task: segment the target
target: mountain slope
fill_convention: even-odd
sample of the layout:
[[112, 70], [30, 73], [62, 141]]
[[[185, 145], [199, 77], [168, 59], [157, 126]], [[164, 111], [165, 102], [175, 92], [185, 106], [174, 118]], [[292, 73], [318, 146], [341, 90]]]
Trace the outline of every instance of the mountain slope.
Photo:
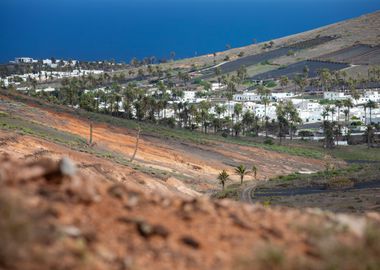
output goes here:
[[[327, 53], [335, 51], [359, 43], [375, 45], [380, 44], [380, 11], [378, 11], [373, 13], [364, 15], [356, 18], [340, 22], [326, 26], [301, 33], [273, 40], [274, 44], [274, 49], [279, 47], [288, 46], [295, 43], [312, 39], [318, 36], [338, 36], [338, 38], [331, 41], [309, 49], [304, 50], [297, 54], [297, 58], [307, 59], [308, 58], [315, 58]], [[231, 60], [238, 58], [238, 53], [243, 52], [245, 56], [248, 56], [264, 52], [262, 48], [263, 43], [255, 44], [244, 47], [231, 49], [231, 50], [216, 53], [216, 58], [212, 55], [207, 55], [194, 58], [181, 60], [170, 65], [183, 67], [194, 64], [198, 66], [208, 65], [212, 65], [214, 60], [218, 63], [222, 62], [224, 58], [228, 55]], [[279, 64], [287, 64], [297, 62], [296, 58], [290, 56], [286, 56], [274, 61]]]

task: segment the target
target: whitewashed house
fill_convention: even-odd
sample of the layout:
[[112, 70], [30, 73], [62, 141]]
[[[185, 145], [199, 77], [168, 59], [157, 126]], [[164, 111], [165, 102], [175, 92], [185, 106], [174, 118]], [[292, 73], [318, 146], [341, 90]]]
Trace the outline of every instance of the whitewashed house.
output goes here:
[[273, 100], [278, 101], [284, 100], [291, 99], [295, 97], [295, 94], [292, 92], [282, 92], [278, 93], [271, 93], [271, 96]]
[[211, 90], [214, 91], [218, 90], [223, 89], [227, 86], [226, 85], [219, 83], [212, 83], [211, 86]]
[[324, 99], [331, 100], [341, 100], [350, 99], [352, 98], [351, 95], [347, 95], [343, 92], [324, 92]]
[[380, 96], [378, 91], [365, 91], [363, 95], [361, 96], [357, 102], [357, 104], [362, 104], [366, 103], [371, 100], [371, 101], [376, 102], [380, 102]]
[[184, 102], [187, 102], [192, 103], [196, 102], [196, 91], [184, 91], [183, 94], [184, 94], [182, 100], [180, 101]]
[[261, 101], [261, 97], [255, 93], [253, 92], [248, 92], [244, 93], [238, 94], [233, 95], [233, 100], [236, 101], [245, 102], [243, 101], [248, 101], [252, 102], [253, 101], [257, 101], [255, 102]]
[[26, 57], [19, 57], [15, 58], [15, 63], [19, 63], [17, 64], [24, 63], [35, 63], [39, 61], [37, 60], [32, 59], [34, 58]]

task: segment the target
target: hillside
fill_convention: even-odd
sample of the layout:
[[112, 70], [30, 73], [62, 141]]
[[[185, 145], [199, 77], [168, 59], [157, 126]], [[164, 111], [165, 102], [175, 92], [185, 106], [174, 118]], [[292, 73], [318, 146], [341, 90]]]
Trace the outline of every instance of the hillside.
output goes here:
[[[355, 18], [305, 32], [273, 40], [274, 46], [268, 49], [263, 49], [264, 42], [221, 52], [217, 52], [215, 58], [214, 55], [209, 55], [188, 59], [181, 60], [171, 64], [174, 67], [184, 67], [193, 65], [200, 66], [211, 66], [214, 62], [219, 63], [223, 63], [227, 55], [232, 61], [239, 58], [238, 54], [243, 53], [245, 57], [253, 55], [261, 54], [265, 52], [292, 45], [296, 43], [303, 42], [319, 37], [328, 37], [335, 36], [336, 38], [313, 47], [303, 49], [295, 55], [287, 56], [287, 55], [276, 57], [270, 62], [279, 65], [285, 65], [297, 62], [306, 59], [317, 58], [328, 53], [334, 52], [338, 50], [359, 44], [363, 44], [376, 45], [380, 44], [380, 11]], [[238, 65], [235, 70], [239, 69]]]
[[0, 239], [2, 247], [0, 251], [0, 268], [9, 269], [189, 269], [331, 269], [339, 265], [339, 269], [379, 269], [380, 263], [378, 255], [380, 251], [380, 215], [368, 213], [364, 216], [335, 215], [315, 210], [300, 210], [246, 205], [225, 201], [212, 201], [202, 198], [184, 200], [177, 197], [163, 197], [154, 192], [147, 193], [127, 185], [106, 182], [98, 178], [76, 173], [75, 165], [67, 159], [56, 162], [47, 159], [27, 161], [2, 155], [0, 159]]
[[[211, 136], [205, 136], [198, 132], [194, 133], [178, 130], [167, 129], [156, 126], [142, 125], [143, 129], [135, 162], [128, 162], [135, 148], [136, 134], [136, 122], [93, 114], [87, 114], [83, 111], [74, 111], [65, 107], [50, 105], [25, 96], [11, 95], [3, 91], [0, 102], [0, 110], [3, 114], [0, 118], [0, 130], [2, 146], [0, 152], [17, 154], [19, 158], [32, 157], [36, 155], [40, 157], [58, 157], [65, 155], [80, 163], [80, 167], [84, 171], [93, 175], [99, 174], [107, 180], [129, 182], [140, 184], [151, 190], [167, 192], [184, 193], [191, 196], [197, 195], [197, 192], [208, 193], [220, 188], [217, 179], [217, 175], [222, 169], [226, 169], [231, 175], [234, 181], [238, 181], [238, 177], [234, 175], [234, 168], [240, 164], [250, 167], [254, 164], [259, 168], [258, 179], [265, 179], [302, 170], [308, 170], [315, 171], [323, 168], [323, 161], [312, 157], [321, 157], [319, 152], [312, 150], [308, 151], [301, 148], [273, 147], [247, 142], [237, 142], [219, 139]], [[87, 144], [89, 133], [89, 116], [94, 118], [93, 136], [95, 145], [91, 148]], [[97, 122], [96, 117], [100, 118]]]
[[[370, 125], [376, 114], [376, 105], [364, 106], [365, 122], [360, 124], [357, 106], [340, 104], [337, 112], [332, 110], [328, 99], [315, 101], [316, 114], [323, 117], [323, 121], [304, 121], [318, 129], [322, 126], [324, 138], [319, 131], [299, 132], [302, 121], [299, 110], [290, 101], [286, 106], [261, 94], [257, 107], [243, 107], [251, 102], [230, 103], [234, 93], [245, 93], [262, 84], [267, 93], [280, 88], [275, 81], [285, 74], [291, 81], [306, 67], [305, 80], [314, 78], [323, 66], [335, 71], [344, 70], [353, 75], [366, 74], [370, 66], [380, 65], [380, 11], [375, 13], [273, 41], [272, 45], [262, 43], [205, 56], [156, 65], [144, 63], [88, 76], [58, 77], [37, 83], [26, 90], [20, 90], [14, 85], [0, 89], [0, 269], [63, 269], [113, 269], [117, 270], [160, 269], [315, 270], [335, 269], [352, 270], [380, 269], [380, 185], [379, 172], [380, 152], [375, 141], [380, 125]], [[222, 80], [221, 75], [231, 75], [241, 67], [248, 68], [240, 82], [235, 76], [226, 76], [225, 87], [212, 91], [210, 81]], [[358, 133], [357, 141], [352, 140], [350, 116], [358, 129], [367, 125], [367, 133]], [[21, 86], [29, 87], [32, 79], [19, 79]], [[51, 91], [36, 88], [46, 84], [56, 88]], [[185, 92], [194, 96], [184, 101]], [[344, 120], [339, 118], [347, 106]], [[324, 111], [323, 103], [328, 103], [328, 110]], [[266, 89], [267, 81], [275, 84]], [[303, 99], [301, 105], [310, 106]], [[343, 135], [342, 128], [349, 130]]]

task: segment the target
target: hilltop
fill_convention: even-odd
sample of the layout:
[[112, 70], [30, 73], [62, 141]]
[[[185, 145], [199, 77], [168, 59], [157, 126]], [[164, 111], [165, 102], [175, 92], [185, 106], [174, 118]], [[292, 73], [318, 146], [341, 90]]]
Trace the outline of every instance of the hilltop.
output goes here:
[[[281, 57], [274, 62], [280, 64], [287, 64], [296, 62], [300, 58], [306, 59], [319, 57], [319, 56], [336, 51], [340, 49], [352, 46], [359, 43], [363, 44], [376, 45], [380, 44], [380, 35], [379, 31], [380, 25], [380, 11], [363, 15], [359, 17], [347, 20], [322, 27], [301, 33], [272, 40], [274, 43], [273, 49], [312, 39], [319, 36], [336, 36], [337, 38], [326, 43], [312, 48], [303, 50], [295, 57], [289, 56]], [[195, 65], [200, 66], [212, 64], [214, 60], [221, 63], [227, 55], [231, 59], [237, 59], [239, 53], [243, 52], [244, 56], [258, 54], [263, 52], [263, 45], [268, 43], [269, 41], [264, 42], [221, 52], [216, 52], [215, 58], [213, 54], [178, 61], [173, 64], [174, 68], [189, 65]]]

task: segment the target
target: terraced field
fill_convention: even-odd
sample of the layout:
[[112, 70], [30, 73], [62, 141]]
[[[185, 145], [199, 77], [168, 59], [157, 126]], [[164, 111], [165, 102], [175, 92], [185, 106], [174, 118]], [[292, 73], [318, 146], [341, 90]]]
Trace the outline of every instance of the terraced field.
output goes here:
[[[291, 51], [296, 51], [309, 48], [323, 44], [329, 42], [337, 37], [331, 36], [324, 36], [299, 42], [273, 50], [265, 52], [244, 57], [238, 59], [233, 61], [228, 62], [220, 66], [222, 73], [228, 73], [233, 72], [237, 70], [242, 66], [246, 66], [246, 67], [259, 64], [265, 62], [287, 55]], [[207, 78], [214, 75], [215, 69], [210, 69], [204, 74], [203, 78]]]
[[297, 62], [298, 63], [291, 64], [284, 68], [280, 68], [275, 70], [266, 72], [252, 77], [253, 80], [260, 80], [277, 79], [282, 76], [286, 76], [291, 79], [298, 75], [303, 74], [304, 68], [307, 67], [309, 71], [308, 75], [310, 78], [318, 76], [318, 71], [325, 68], [331, 71], [339, 70], [350, 66], [344, 63], [332, 62], [327, 61], [309, 60], [305, 61]]
[[319, 59], [353, 64], [358, 65], [363, 65], [380, 64], [380, 46], [373, 46], [362, 44], [357, 45], [345, 48], [332, 53], [327, 54], [319, 57]]

